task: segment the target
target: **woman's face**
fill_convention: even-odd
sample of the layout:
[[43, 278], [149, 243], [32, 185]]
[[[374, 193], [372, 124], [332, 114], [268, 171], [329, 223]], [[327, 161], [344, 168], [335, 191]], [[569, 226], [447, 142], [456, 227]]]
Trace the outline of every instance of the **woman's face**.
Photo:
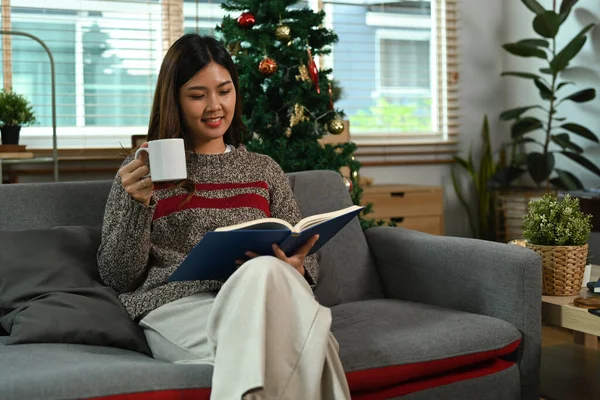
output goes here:
[[197, 73], [179, 89], [179, 98], [183, 119], [184, 129], [191, 138], [195, 151], [219, 152], [223, 150], [223, 136], [230, 126], [234, 115], [236, 103], [236, 93], [231, 76], [226, 68], [213, 61]]

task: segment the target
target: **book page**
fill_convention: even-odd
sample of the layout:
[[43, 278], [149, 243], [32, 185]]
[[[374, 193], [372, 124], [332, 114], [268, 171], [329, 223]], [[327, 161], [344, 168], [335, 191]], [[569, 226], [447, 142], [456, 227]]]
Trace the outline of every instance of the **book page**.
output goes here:
[[354, 205], [337, 211], [315, 215], [304, 218], [296, 224], [293, 228], [293, 232], [299, 232], [313, 226], [328, 220], [330, 220], [342, 215], [346, 214], [363, 207]]
[[245, 230], [293, 230], [292, 226], [286, 221], [280, 219], [274, 218], [264, 218], [224, 227], [215, 228], [215, 232], [222, 231]]

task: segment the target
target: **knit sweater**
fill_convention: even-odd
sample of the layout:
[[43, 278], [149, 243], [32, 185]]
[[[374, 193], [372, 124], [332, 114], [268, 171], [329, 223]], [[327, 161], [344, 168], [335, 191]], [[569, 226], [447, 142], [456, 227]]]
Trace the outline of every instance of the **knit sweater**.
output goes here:
[[[149, 312], [167, 303], [201, 292], [217, 292], [224, 282], [207, 280], [201, 281], [167, 282], [168, 278], [205, 234], [216, 228], [268, 217], [276, 217], [294, 224], [300, 220], [301, 216], [286, 175], [275, 161], [267, 156], [250, 152], [241, 146], [227, 153], [206, 155], [189, 153], [186, 160], [188, 179], [195, 184], [195, 191], [190, 199], [187, 190], [173, 184], [155, 184], [149, 207], [136, 201], [124, 191], [119, 175], [115, 177], [106, 205], [101, 242], [98, 252], [98, 265], [100, 275], [105, 284], [118, 291], [120, 300], [134, 321], [138, 321]], [[308, 256], [304, 264], [307, 280], [314, 283], [319, 272], [315, 256]], [[123, 166], [133, 160], [133, 155], [124, 160]]]

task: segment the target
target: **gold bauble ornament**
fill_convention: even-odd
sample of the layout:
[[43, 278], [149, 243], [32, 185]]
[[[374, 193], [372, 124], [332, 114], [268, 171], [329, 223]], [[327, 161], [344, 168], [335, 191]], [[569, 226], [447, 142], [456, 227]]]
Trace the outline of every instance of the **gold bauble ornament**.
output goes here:
[[275, 35], [276, 39], [282, 42], [287, 43], [291, 38], [291, 30], [289, 26], [282, 24], [278, 25], [275, 31]]
[[336, 115], [332, 120], [327, 123], [327, 128], [330, 133], [334, 135], [337, 135], [341, 134], [344, 130], [344, 125], [342, 120], [340, 116], [336, 114]]
[[264, 75], [268, 76], [272, 75], [277, 71], [278, 67], [277, 62], [271, 58], [265, 57], [260, 63], [258, 68], [260, 72]]

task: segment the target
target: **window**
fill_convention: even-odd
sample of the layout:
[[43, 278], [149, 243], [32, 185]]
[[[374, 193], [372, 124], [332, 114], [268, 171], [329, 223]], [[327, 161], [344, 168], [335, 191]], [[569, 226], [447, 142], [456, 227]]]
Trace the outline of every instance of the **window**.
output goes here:
[[[116, 147], [129, 144], [131, 135], [145, 134], [157, 75], [164, 52], [184, 32], [218, 35], [215, 29], [226, 13], [221, 7], [222, 0], [64, 0], [52, 2], [45, 0], [20, 0], [2, 8], [3, 29], [28, 32], [42, 39], [52, 51], [56, 66], [57, 120], [60, 147]], [[405, 140], [448, 142], [457, 133], [456, 64], [456, 0], [308, 0], [295, 6], [322, 7], [326, 13], [325, 25], [337, 32], [340, 42], [334, 45], [332, 54], [317, 61], [322, 67], [333, 69], [333, 78], [341, 85], [343, 96], [336, 104], [349, 117], [353, 141], [380, 140], [388, 143]], [[47, 55], [38, 43], [26, 37], [11, 36], [0, 43], [4, 60], [1, 78], [3, 85], [27, 96], [33, 103], [39, 124], [22, 130], [23, 139], [32, 147], [51, 147], [51, 101], [50, 68]]]
[[209, 35], [218, 37], [215, 27], [218, 26], [227, 12], [220, 7], [224, 0], [184, 0], [184, 33], [197, 33], [201, 35]]
[[333, 69], [333, 77], [341, 85], [343, 96], [335, 105], [344, 111], [349, 119], [352, 138], [358, 142], [380, 139], [387, 142], [407, 140], [416, 141], [447, 141], [455, 134], [456, 116], [447, 112], [455, 108], [456, 101], [452, 77], [456, 76], [455, 47], [455, 0], [399, 0], [390, 2], [373, 0], [325, 0], [324, 10], [327, 15], [327, 26], [337, 33], [340, 41], [334, 45], [332, 55], [323, 59], [326, 66]]
[[[44, 0], [21, 0], [10, 7], [10, 30], [33, 34], [45, 42], [52, 52], [55, 64], [57, 129], [60, 147], [115, 147], [129, 145], [131, 134], [142, 134], [146, 132], [156, 79], [162, 57], [165, 34], [170, 32], [164, 18], [168, 13], [171, 0], [152, 0], [86, 1], [68, 0], [49, 3]], [[51, 100], [51, 70], [48, 56], [40, 44], [28, 37], [11, 36], [11, 51], [3, 50], [3, 57], [11, 57], [11, 69], [2, 71], [4, 86], [25, 95], [33, 104], [38, 122], [35, 126], [23, 129], [23, 139], [33, 147], [50, 147], [52, 115]]]

